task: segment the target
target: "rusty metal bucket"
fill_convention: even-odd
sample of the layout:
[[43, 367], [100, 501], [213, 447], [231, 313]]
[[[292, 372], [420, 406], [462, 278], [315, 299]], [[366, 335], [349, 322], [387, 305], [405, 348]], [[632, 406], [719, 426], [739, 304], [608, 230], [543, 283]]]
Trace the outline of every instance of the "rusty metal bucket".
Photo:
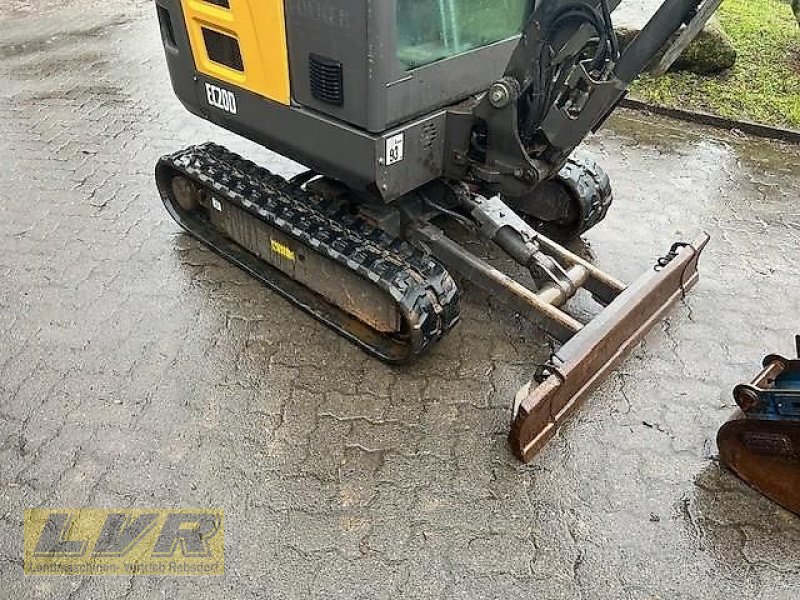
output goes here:
[[734, 398], [741, 409], [719, 429], [717, 439], [721, 462], [746, 483], [788, 510], [800, 515], [800, 335], [796, 339], [799, 360], [790, 360], [778, 355], [770, 355], [764, 359], [762, 371], [748, 384], [739, 384], [734, 390]]
[[549, 363], [540, 367], [534, 380], [521, 388], [517, 394], [509, 439], [512, 451], [522, 461], [529, 462], [554, 434], [556, 430], [665, 314], [698, 280], [697, 264], [700, 255], [709, 240], [709, 235], [703, 234], [691, 244], [676, 244], [666, 260], [659, 261], [655, 268], [621, 291], [601, 313], [578, 331], [554, 354]]

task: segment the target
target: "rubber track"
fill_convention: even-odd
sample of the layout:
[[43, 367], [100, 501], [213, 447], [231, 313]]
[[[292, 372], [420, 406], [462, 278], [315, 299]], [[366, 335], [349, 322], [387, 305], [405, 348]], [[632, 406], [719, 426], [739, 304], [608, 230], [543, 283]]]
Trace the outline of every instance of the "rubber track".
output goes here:
[[[310, 196], [304, 189], [216, 144], [206, 143], [182, 150], [161, 159], [157, 170], [167, 167], [204, 186], [215, 196], [220, 197], [294, 239], [311, 251], [326, 256], [387, 292], [398, 304], [412, 331], [409, 342], [408, 355], [400, 362], [407, 362], [424, 352], [451, 329], [459, 319], [459, 291], [453, 279], [441, 264], [406, 242], [396, 239], [334, 203]], [[362, 342], [362, 347], [384, 360], [389, 360]], [[161, 189], [162, 196], [169, 193]]]
[[570, 231], [570, 237], [576, 237], [584, 233], [602, 221], [605, 217], [613, 201], [613, 195], [609, 177], [601, 167], [592, 159], [579, 157], [570, 157], [555, 178], [571, 190], [577, 199], [581, 210], [580, 223], [576, 224], [574, 231]]

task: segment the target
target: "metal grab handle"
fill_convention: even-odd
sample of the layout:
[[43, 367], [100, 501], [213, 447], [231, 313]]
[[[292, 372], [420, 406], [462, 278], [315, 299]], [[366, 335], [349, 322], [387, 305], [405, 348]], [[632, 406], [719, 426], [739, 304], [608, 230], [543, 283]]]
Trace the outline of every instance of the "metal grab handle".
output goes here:
[[774, 359], [766, 363], [761, 372], [748, 384], [740, 384], [735, 387], [733, 391], [733, 397], [739, 407], [746, 413], [753, 410], [761, 404], [760, 392], [770, 389], [773, 382], [786, 370], [786, 363], [778, 357], [770, 357]]

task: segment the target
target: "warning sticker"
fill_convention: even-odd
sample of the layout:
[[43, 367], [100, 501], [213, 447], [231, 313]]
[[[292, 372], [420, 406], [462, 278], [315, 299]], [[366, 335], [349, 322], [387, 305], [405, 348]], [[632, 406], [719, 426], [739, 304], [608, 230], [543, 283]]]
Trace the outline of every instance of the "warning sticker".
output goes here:
[[286, 259], [293, 261], [295, 261], [295, 252], [290, 248], [286, 245], [274, 239], [271, 239], [270, 242], [271, 251]]
[[391, 165], [403, 160], [404, 156], [404, 133], [399, 133], [386, 139], [386, 164]]

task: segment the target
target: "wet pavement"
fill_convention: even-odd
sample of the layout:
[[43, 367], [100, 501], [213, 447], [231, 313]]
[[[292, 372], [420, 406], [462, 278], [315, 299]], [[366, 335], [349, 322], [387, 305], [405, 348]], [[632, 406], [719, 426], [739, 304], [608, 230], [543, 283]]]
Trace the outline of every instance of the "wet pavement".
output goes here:
[[[797, 598], [800, 594], [800, 522], [719, 469], [714, 432], [732, 411], [731, 386], [752, 376], [766, 352], [791, 353], [799, 322], [800, 150], [635, 114], [621, 114], [587, 145], [612, 176], [618, 198], [609, 218], [587, 237], [587, 249], [600, 265], [629, 280], [649, 267], [673, 242], [705, 228], [714, 238], [702, 261], [702, 283], [607, 381], [530, 466], [519, 465], [505, 445], [511, 397], [548, 353], [547, 343], [532, 327], [469, 287], [461, 326], [412, 368], [389, 368], [369, 358], [190, 239], [166, 215], [154, 189], [151, 172], [158, 155], [211, 138], [288, 175], [299, 167], [188, 115], [171, 95], [151, 3], [12, 2], [12, 10], [0, 18], [0, 469], [0, 598], [55, 598], [501, 597], [506, 598]], [[23, 577], [21, 556], [23, 509], [33, 507], [221, 507], [226, 513], [226, 576], [213, 578]]]

